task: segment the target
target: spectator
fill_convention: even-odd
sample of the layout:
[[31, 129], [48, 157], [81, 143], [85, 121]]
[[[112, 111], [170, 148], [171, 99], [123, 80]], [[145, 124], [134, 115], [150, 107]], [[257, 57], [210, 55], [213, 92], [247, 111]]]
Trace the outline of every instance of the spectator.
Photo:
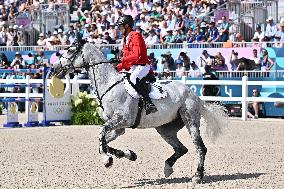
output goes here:
[[68, 41], [69, 39], [70, 44], [73, 44], [76, 39], [76, 35], [75, 32], [77, 31], [72, 30], [71, 32], [70, 30]]
[[[202, 88], [202, 96], [216, 96], [218, 91], [218, 89], [216, 85], [203, 85]], [[203, 80], [218, 80], [218, 79], [215, 74], [212, 73], [212, 71], [211, 66], [207, 65], [205, 67], [205, 73], [203, 75]]]
[[[257, 119], [259, 116], [259, 102], [253, 101], [254, 102], [249, 102], [248, 105], [248, 111], [247, 113], [249, 118]], [[253, 93], [252, 97], [259, 97], [260, 95], [257, 89], [253, 89]]]
[[181, 42], [185, 41], [185, 39], [186, 39], [181, 30], [174, 30], [173, 37], [174, 37], [174, 41], [172, 42], [177, 43], [183, 43]]
[[195, 61], [192, 61], [190, 64], [191, 77], [197, 77], [201, 75], [201, 71], [197, 65], [196, 65]]
[[195, 18], [197, 14], [196, 15], [196, 11], [191, 2], [189, 0], [188, 4], [187, 13], [185, 13], [189, 15], [193, 18]]
[[222, 42], [227, 42], [225, 41], [229, 40], [229, 22], [228, 24], [226, 16], [222, 16], [222, 21], [220, 25], [221, 41]]
[[230, 65], [229, 69], [230, 71], [234, 71], [237, 70], [236, 60], [240, 59], [238, 57], [238, 52], [235, 52], [233, 49], [230, 56]]
[[270, 16], [267, 20], [266, 19], [267, 23], [265, 35], [266, 36], [268, 37], [269, 41], [273, 41], [276, 34], [278, 30], [277, 25], [273, 22], [273, 18], [271, 17]]
[[8, 14], [4, 5], [1, 10], [2, 16], [2, 20], [6, 23], [8, 20]]
[[257, 24], [255, 34], [254, 32], [254, 37], [252, 37], [256, 39], [257, 37], [259, 40], [259, 42], [262, 42], [265, 35], [263, 31], [261, 29], [261, 25], [259, 24]]
[[22, 55], [18, 52], [16, 52], [15, 57], [10, 66], [11, 67], [15, 69], [20, 69], [25, 68], [26, 64], [23, 58], [22, 59]]
[[156, 71], [157, 69], [158, 60], [156, 59], [154, 53], [150, 53], [150, 56], [149, 54], [148, 58], [150, 62], [151, 68], [152, 66], [153, 71]]
[[91, 16], [88, 10], [85, 10], [83, 14], [85, 14], [83, 16], [85, 19], [87, 24], [91, 24], [92, 20]]
[[6, 69], [9, 67], [9, 62], [5, 54], [6, 53], [2, 53], [0, 56], [0, 63], [2, 68], [0, 68], [3, 69], [3, 68]]
[[145, 40], [146, 45], [150, 47], [148, 48], [151, 48], [151, 45], [157, 44], [159, 43], [159, 39], [157, 35], [156, 34], [155, 30], [151, 29], [153, 30], [150, 30], [149, 35]]
[[173, 57], [172, 59], [171, 52], [169, 51], [164, 54], [162, 54], [162, 63], [164, 66], [164, 70], [166, 69], [171, 71], [175, 71], [176, 69], [175, 63]]
[[171, 14], [168, 14], [167, 17], [166, 21], [167, 19], [166, 23], [167, 22], [168, 29], [173, 31], [174, 30], [176, 21], [173, 19]]
[[282, 42], [284, 42], [284, 23], [280, 23], [279, 27], [280, 25], [280, 29], [277, 34], [279, 36], [280, 36], [281, 39], [279, 40]]
[[110, 36], [108, 32], [105, 32], [104, 38], [107, 42], [109, 44], [115, 44], [115, 42]]
[[172, 80], [172, 75], [170, 71], [171, 70], [165, 69], [164, 70], [163, 74], [161, 78], [163, 80]]
[[176, 64], [176, 77], [179, 77], [180, 78], [185, 75], [185, 69], [183, 65], [183, 62], [181, 60], [177, 59]]
[[281, 42], [281, 36], [277, 34], [275, 36], [275, 41], [273, 45], [273, 47], [277, 48], [281, 48], [284, 47], [283, 42]]
[[132, 5], [132, 2], [128, 2], [126, 5], [126, 8], [124, 10], [124, 14], [127, 15], [131, 15], [133, 19], [136, 18], [136, 17], [138, 14], [137, 8], [136, 7]]
[[[195, 35], [192, 30], [193, 29], [189, 28], [187, 33], [186, 38], [187, 43], [193, 43], [195, 40]], [[191, 46], [193, 45], [188, 45]]]
[[240, 34], [242, 33], [237, 33], [236, 36], [236, 42], [245, 42], [244, 37]]
[[114, 39], [114, 41], [118, 38], [117, 33], [117, 29], [116, 31], [114, 23], [110, 23], [110, 29], [108, 31], [109, 34], [113, 41]]
[[0, 32], [0, 46], [6, 46], [7, 37], [5, 28], [3, 26]]
[[167, 29], [167, 35], [162, 38], [163, 42], [166, 43], [174, 43], [175, 38], [174, 37], [172, 31], [173, 30]]
[[178, 30], [184, 31], [184, 21], [182, 17], [182, 15], [178, 15], [176, 21], [175, 26], [175, 30], [179, 31]]
[[258, 71], [261, 70], [260, 62], [260, 58], [259, 58], [257, 53], [257, 49], [253, 49], [253, 53], [251, 59], [251, 60], [255, 60], [254, 61], [256, 65], [255, 71], [256, 70]]
[[110, 23], [107, 19], [106, 13], [104, 13], [102, 17], [102, 23], [101, 23], [106, 30], [108, 30], [110, 27]]
[[267, 71], [271, 70], [272, 66], [273, 68], [274, 63], [271, 58], [270, 59], [268, 53], [266, 49], [262, 49], [262, 57], [260, 58], [260, 62], [261, 70], [263, 71]]
[[228, 69], [227, 65], [225, 63], [225, 59], [221, 53], [222, 52], [217, 52], [217, 54], [215, 56], [215, 62], [213, 68], [215, 70], [223, 71], [227, 71]]
[[199, 68], [204, 67], [206, 66], [204, 65], [210, 65], [210, 66], [212, 65], [212, 61], [209, 54], [208, 54], [207, 50], [203, 50], [202, 54], [196, 59], [196, 63]]
[[145, 29], [149, 27], [149, 23], [150, 22], [146, 21], [145, 16], [146, 15], [142, 14], [140, 15], [140, 19], [138, 23], [139, 23], [142, 30], [147, 30]]
[[90, 36], [91, 28], [90, 24], [85, 24], [85, 29], [83, 31], [83, 37], [81, 38], [86, 39]]
[[13, 27], [11, 26], [9, 26], [8, 32], [6, 34], [7, 41], [6, 44], [8, 46], [13, 46], [14, 44], [14, 34]]
[[64, 34], [63, 35], [63, 31], [60, 27], [57, 31], [58, 33], [57, 37], [60, 41], [62, 45], [63, 42]]
[[19, 3], [19, 7], [18, 11], [20, 12], [24, 12], [28, 10], [27, 4], [22, 0], [20, 0]]
[[43, 33], [40, 33], [39, 38], [37, 42], [37, 45], [40, 46], [46, 46], [46, 40]]
[[179, 59], [183, 62], [183, 66], [187, 72], [188, 71], [190, 70], [190, 59], [185, 52], [181, 52], [179, 55], [179, 56], [178, 60]]
[[219, 31], [218, 30], [215, 26], [215, 22], [211, 22], [210, 25], [209, 29], [208, 30], [208, 38], [207, 42], [218, 42], [220, 37], [219, 35]]
[[167, 26], [167, 25], [166, 21], [162, 21], [161, 23], [160, 32], [160, 41], [162, 42], [164, 37], [166, 36], [168, 32], [166, 31], [168, 31]]
[[49, 66], [48, 61], [48, 59], [44, 56], [44, 52], [41, 50], [39, 52], [38, 50], [38, 54], [35, 56], [36, 61], [35, 59], [35, 64], [37, 69], [43, 68], [44, 66], [47, 67]]
[[196, 26], [195, 33], [195, 42], [199, 43], [200, 42], [205, 42], [206, 40], [205, 34], [204, 34], [203, 30], [201, 30], [199, 26]]

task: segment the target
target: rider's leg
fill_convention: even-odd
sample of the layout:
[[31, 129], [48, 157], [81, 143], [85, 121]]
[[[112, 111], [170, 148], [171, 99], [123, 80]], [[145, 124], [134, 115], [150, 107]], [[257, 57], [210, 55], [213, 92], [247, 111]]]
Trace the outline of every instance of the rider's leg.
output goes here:
[[145, 105], [146, 113], [147, 115], [151, 113], [154, 113], [158, 110], [152, 102], [149, 96], [149, 90], [147, 89], [147, 85], [142, 81], [141, 80], [146, 77], [147, 74], [149, 73], [150, 67], [149, 65], [142, 66], [140, 65], [135, 65], [131, 68], [130, 73], [131, 71], [130, 80], [136, 87], [137, 92], [141, 95], [142, 95]]

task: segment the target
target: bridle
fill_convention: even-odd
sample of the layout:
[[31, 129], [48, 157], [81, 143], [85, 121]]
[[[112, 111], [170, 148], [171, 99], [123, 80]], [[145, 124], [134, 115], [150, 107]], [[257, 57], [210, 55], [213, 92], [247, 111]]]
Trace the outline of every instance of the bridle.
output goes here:
[[[79, 70], [84, 69], [89, 73], [90, 68], [92, 68], [94, 79], [94, 85], [96, 94], [99, 104], [99, 105], [102, 109], [104, 112], [104, 108], [102, 104], [103, 97], [113, 88], [124, 80], [124, 77], [120, 80], [116, 82], [112, 85], [100, 96], [98, 89], [97, 83], [94, 70], [95, 66], [102, 64], [110, 64], [115, 63], [110, 61], [102, 62], [97, 62], [95, 63], [89, 64], [84, 57], [84, 55], [82, 52], [82, 50], [83, 46], [88, 42], [85, 40], [81, 40], [74, 43], [75, 46], [76, 48], [74, 53], [72, 53], [71, 57], [65, 57], [62, 55], [60, 55], [60, 59], [63, 58], [64, 58], [71, 62], [70, 64], [63, 66], [62, 65], [61, 61], [59, 61], [63, 73], [67, 73], [71, 66], [75, 73], [79, 68]], [[75, 67], [73, 63], [73, 62], [79, 53], [81, 53], [82, 55], [83, 62], [82, 66], [78, 67]], [[69, 49], [74, 46], [69, 46], [71, 47], [66, 48], [68, 54]], [[90, 63], [92, 62], [91, 58], [90, 60]]]

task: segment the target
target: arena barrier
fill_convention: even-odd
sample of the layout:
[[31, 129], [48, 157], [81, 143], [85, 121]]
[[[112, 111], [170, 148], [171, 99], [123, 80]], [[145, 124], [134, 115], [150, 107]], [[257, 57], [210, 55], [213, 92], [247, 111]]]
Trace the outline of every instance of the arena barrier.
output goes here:
[[[0, 74], [12, 74], [17, 75], [17, 73], [23, 73], [27, 74], [25, 79], [0, 79], [0, 88], [14, 88], [16, 87], [21, 89], [25, 88], [25, 93], [0, 93], [0, 102], [2, 102], [7, 111], [6, 118], [6, 123], [2, 126], [7, 127], [19, 127], [24, 126], [28, 127], [35, 126], [47, 126], [54, 125], [54, 122], [62, 122], [68, 124], [70, 123], [71, 115], [71, 94], [70, 79], [64, 80], [66, 81], [64, 95], [60, 98], [55, 98], [50, 95], [48, 90], [49, 86], [48, 75], [49, 77], [50, 72], [48, 68], [42, 69], [13, 69], [15, 70], [0, 69]], [[22, 124], [19, 120], [19, 108], [17, 103], [25, 103], [25, 108], [26, 122]], [[43, 103], [43, 119], [40, 123], [39, 118], [39, 103]], [[30, 74], [34, 74], [36, 73], [42, 73], [43, 79], [31, 79]], [[42, 87], [43, 92], [42, 94], [38, 93], [37, 90]]]

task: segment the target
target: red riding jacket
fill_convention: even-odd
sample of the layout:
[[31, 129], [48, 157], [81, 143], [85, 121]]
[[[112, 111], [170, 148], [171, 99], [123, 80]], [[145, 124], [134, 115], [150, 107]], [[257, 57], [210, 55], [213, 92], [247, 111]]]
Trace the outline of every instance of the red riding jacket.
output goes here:
[[123, 56], [121, 60], [121, 63], [117, 65], [117, 70], [120, 71], [123, 69], [128, 70], [126, 71], [130, 70], [131, 66], [134, 65], [144, 65], [149, 64], [149, 62], [147, 54], [147, 50], [145, 42], [143, 38], [140, 33], [133, 31], [131, 31], [128, 35], [128, 42], [126, 45], [126, 38], [123, 39], [123, 49], [122, 47]]

